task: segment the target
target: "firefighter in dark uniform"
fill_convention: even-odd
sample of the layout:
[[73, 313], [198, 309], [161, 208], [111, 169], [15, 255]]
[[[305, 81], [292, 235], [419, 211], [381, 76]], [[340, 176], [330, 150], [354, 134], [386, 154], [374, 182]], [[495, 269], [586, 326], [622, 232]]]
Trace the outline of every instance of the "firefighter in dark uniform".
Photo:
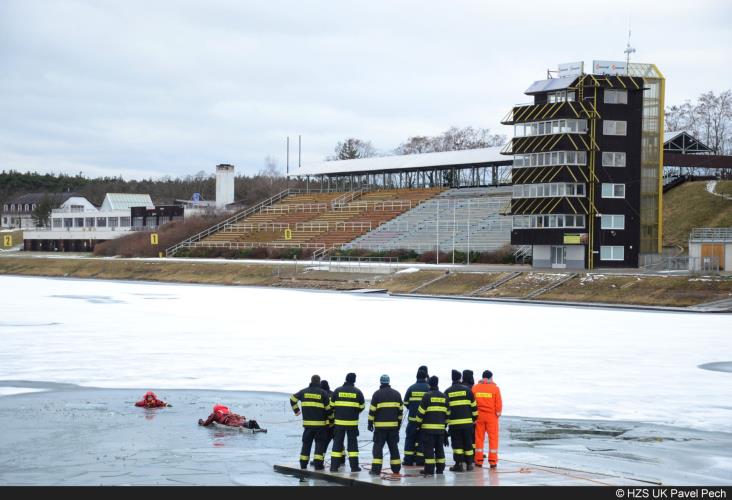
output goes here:
[[[472, 447], [474, 431], [474, 424], [478, 415], [478, 410], [472, 391], [466, 386], [461, 384], [461, 372], [452, 369], [452, 384], [445, 392], [450, 413], [448, 420], [449, 433], [452, 446], [455, 465], [450, 467], [450, 471], [460, 472], [473, 470], [474, 451]], [[464, 463], [466, 467], [462, 468]]]
[[406, 429], [406, 436], [404, 448], [404, 466], [419, 465], [424, 465], [424, 456], [421, 449], [420, 435], [417, 431], [417, 422], [418, 408], [423, 396], [429, 391], [428, 374], [426, 367], [422, 366], [417, 372], [417, 380], [414, 384], [410, 386], [405, 394], [404, 401], [408, 409], [408, 421]]
[[[462, 375], [462, 384], [466, 386], [472, 393], [472, 388], [475, 384], [474, 379], [474, 374], [472, 370], [463, 370]], [[473, 453], [473, 460], [475, 456], [476, 447], [475, 442], [475, 425], [473, 425], [473, 430], [471, 436], [471, 440], [470, 445], [466, 445], [466, 449], [472, 449]], [[471, 466], [469, 470], [472, 470], [472, 462]]]
[[344, 385], [334, 390], [331, 395], [331, 403], [334, 413], [334, 434], [330, 468], [330, 472], [337, 472], [339, 468], [344, 462], [344, 440], [347, 436], [347, 451], [351, 472], [360, 471], [358, 455], [358, 443], [357, 438], [359, 434], [358, 426], [360, 413], [365, 409], [365, 400], [361, 391], [355, 387], [356, 373], [348, 373]]
[[[327, 453], [328, 446], [329, 446], [333, 438], [334, 432], [334, 424], [332, 420], [330, 420], [326, 430], [327, 434], [326, 441], [324, 449], [324, 454]], [[329, 400], [332, 394], [329, 384], [327, 380], [321, 380], [320, 387], [327, 393]], [[312, 463], [311, 461], [311, 465], [315, 465]]]
[[323, 470], [324, 455], [327, 436], [327, 426], [332, 417], [332, 410], [327, 393], [320, 386], [320, 379], [319, 375], [313, 375], [309, 386], [292, 395], [290, 399], [292, 409], [297, 417], [301, 412], [298, 402], [302, 408], [303, 423], [302, 450], [299, 458], [301, 470], [307, 468], [313, 441], [315, 442], [314, 461], [315, 470]]
[[368, 429], [374, 432], [373, 443], [373, 459], [370, 474], [379, 475], [382, 469], [383, 461], [383, 449], [385, 442], [389, 448], [390, 458], [390, 466], [393, 473], [398, 474], [401, 469], [401, 463], [398, 446], [400, 430], [403, 417], [403, 403], [400, 393], [390, 386], [390, 377], [383, 374], [380, 378], [380, 388], [372, 395], [368, 421]]
[[418, 409], [417, 421], [422, 440], [422, 450], [424, 454], [425, 466], [421, 473], [427, 476], [435, 473], [442, 474], [446, 463], [444, 449], [447, 440], [446, 425], [450, 412], [445, 394], [439, 391], [438, 385], [439, 381], [438, 377], [432, 375], [429, 379], [429, 391], [423, 397]]

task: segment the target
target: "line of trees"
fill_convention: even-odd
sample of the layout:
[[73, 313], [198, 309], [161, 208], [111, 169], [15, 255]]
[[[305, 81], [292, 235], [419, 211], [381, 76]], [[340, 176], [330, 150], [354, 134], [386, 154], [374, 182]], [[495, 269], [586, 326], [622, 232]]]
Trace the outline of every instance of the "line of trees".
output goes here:
[[[95, 205], [101, 205], [106, 193], [147, 193], [158, 204], [171, 204], [177, 199], [190, 200], [194, 193], [200, 193], [203, 200], [215, 200], [215, 174], [201, 171], [196, 174], [177, 178], [166, 176], [159, 179], [125, 180], [120, 177], [86, 177], [81, 174], [71, 176], [64, 174], [40, 174], [36, 172], [20, 172], [11, 170], [0, 172], [0, 201], [6, 202], [21, 194], [33, 192], [56, 193], [75, 193], [86, 198]], [[269, 158], [265, 163], [265, 168], [257, 174], [252, 176], [243, 175], [235, 177], [235, 199], [245, 205], [254, 204], [287, 188], [287, 180], [282, 175], [273, 159]], [[290, 181], [289, 187], [297, 187], [295, 181]], [[45, 211], [39, 211], [39, 216], [43, 217]]]
[[[461, 150], [500, 146], [506, 143], [506, 136], [492, 133], [490, 129], [482, 128], [465, 127], [461, 128], [453, 126], [442, 133], [434, 136], [414, 136], [410, 137], [396, 148], [386, 153], [400, 155]], [[354, 138], [348, 138], [343, 141], [339, 141], [334, 150], [334, 155], [329, 156], [325, 160], [346, 160], [382, 156], [370, 141]]]

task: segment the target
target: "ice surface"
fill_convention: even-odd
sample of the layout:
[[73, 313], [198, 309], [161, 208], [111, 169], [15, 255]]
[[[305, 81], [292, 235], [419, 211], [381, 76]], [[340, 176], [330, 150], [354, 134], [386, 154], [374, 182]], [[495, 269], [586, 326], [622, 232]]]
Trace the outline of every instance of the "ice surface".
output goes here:
[[0, 396], [7, 396], [27, 393], [38, 392], [42, 392], [44, 389], [27, 388], [23, 387], [13, 387], [9, 386], [7, 387], [0, 387]]
[[172, 388], [262, 390], [290, 393], [306, 385], [311, 374], [318, 373], [336, 387], [350, 370], [358, 373], [357, 383], [369, 397], [383, 372], [391, 376], [393, 386], [403, 392], [413, 381], [417, 366], [424, 364], [447, 385], [451, 369], [492, 370], [503, 393], [506, 415], [541, 417], [642, 421], [717, 431], [732, 432], [732, 373], [699, 369], [700, 364], [732, 360], [732, 315], [718, 314], [665, 313], [428, 299], [394, 298], [370, 294], [348, 294], [280, 289], [19, 277], [0, 277], [3, 299], [0, 327], [0, 380], [28, 380], [71, 383], [108, 388]]

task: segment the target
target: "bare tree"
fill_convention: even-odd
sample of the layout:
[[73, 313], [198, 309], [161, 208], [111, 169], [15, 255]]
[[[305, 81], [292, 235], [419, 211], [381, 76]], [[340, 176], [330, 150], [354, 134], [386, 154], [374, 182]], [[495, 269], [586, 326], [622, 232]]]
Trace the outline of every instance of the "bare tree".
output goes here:
[[416, 154], [434, 152], [435, 150], [435, 143], [434, 138], [426, 136], [412, 136], [394, 150], [394, 154], [403, 155]]
[[278, 167], [276, 159], [269, 154], [264, 160], [265, 164], [264, 168], [259, 171], [260, 176], [275, 178], [276, 177], [280, 177], [281, 173]]
[[394, 150], [394, 154], [410, 154], [432, 152], [451, 151], [499, 146], [504, 144], [506, 140], [505, 136], [498, 134], [492, 134], [490, 129], [476, 129], [470, 126], [462, 128], [453, 126], [439, 135], [430, 137], [426, 136], [417, 136], [411, 137]]
[[377, 156], [377, 152], [370, 141], [366, 141], [356, 138], [348, 138], [344, 141], [339, 141], [334, 149], [335, 155], [326, 158], [326, 160], [346, 160], [372, 157]]
[[665, 108], [666, 131], [686, 130], [712, 149], [717, 154], [729, 154], [732, 150], [732, 91], [728, 90], [716, 95], [711, 91], [701, 94], [695, 103], [688, 101], [681, 105], [676, 105]]

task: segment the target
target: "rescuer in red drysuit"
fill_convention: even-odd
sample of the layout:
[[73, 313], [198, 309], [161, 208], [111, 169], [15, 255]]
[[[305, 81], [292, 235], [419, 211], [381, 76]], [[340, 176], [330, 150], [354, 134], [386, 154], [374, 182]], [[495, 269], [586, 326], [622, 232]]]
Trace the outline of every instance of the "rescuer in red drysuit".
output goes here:
[[144, 395], [143, 399], [135, 403], [135, 407], [153, 408], [166, 407], [170, 407], [170, 405], [163, 401], [158, 399], [154, 392], [149, 391]]
[[260, 429], [266, 433], [266, 429], [262, 429], [256, 421], [257, 420], [247, 420], [246, 417], [231, 412], [227, 406], [216, 404], [213, 408], [213, 412], [208, 417], [206, 421], [199, 419], [198, 424], [204, 426], [208, 426], [215, 422], [230, 427], [242, 427], [250, 429]]

